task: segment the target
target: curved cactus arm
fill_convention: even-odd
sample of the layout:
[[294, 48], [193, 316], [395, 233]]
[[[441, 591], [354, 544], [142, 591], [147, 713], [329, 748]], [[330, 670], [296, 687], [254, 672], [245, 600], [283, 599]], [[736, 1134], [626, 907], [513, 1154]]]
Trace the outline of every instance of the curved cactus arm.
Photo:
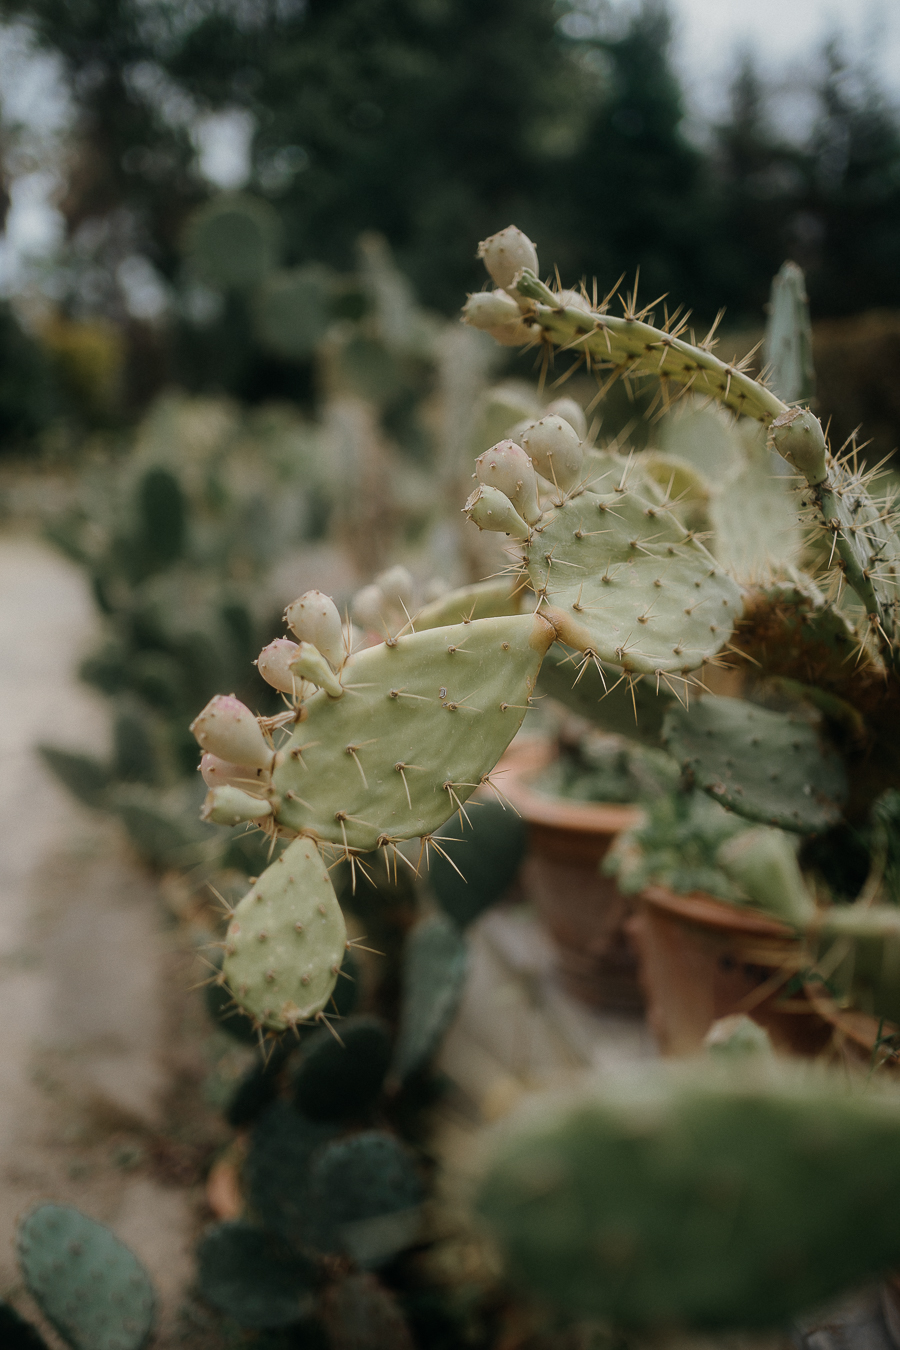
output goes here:
[[516, 279], [517, 293], [534, 303], [524, 318], [535, 337], [539, 334], [556, 346], [589, 355], [592, 364], [619, 367], [626, 373], [654, 375], [675, 381], [717, 401], [740, 415], [751, 417], [768, 425], [788, 408], [782, 400], [735, 365], [721, 360], [707, 347], [696, 345], [631, 315], [618, 316], [564, 303], [527, 268]]

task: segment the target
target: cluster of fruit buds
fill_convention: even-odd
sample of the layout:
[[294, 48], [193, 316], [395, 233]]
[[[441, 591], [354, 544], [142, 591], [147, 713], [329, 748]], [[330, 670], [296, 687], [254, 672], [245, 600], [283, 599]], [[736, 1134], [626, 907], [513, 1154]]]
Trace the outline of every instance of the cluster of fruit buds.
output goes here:
[[584, 447], [581, 439], [567, 418], [551, 413], [518, 429], [521, 445], [511, 439], [502, 440], [477, 458], [475, 476], [478, 483], [463, 507], [468, 518], [481, 529], [505, 533], [520, 541], [528, 541], [543, 515], [540, 493], [542, 487], [559, 501], [583, 488]]
[[[210, 791], [204, 807], [203, 818], [223, 826], [251, 822], [263, 826], [272, 813], [272, 773], [278, 758], [271, 740], [272, 726], [283, 722], [284, 718], [260, 719], [234, 695], [216, 695], [191, 724], [191, 730], [204, 752], [199, 769]], [[340, 675], [350, 650], [351, 637], [332, 598], [315, 589], [294, 600], [285, 610], [284, 620], [297, 641], [279, 637], [262, 649], [255, 665], [266, 682], [297, 705], [312, 688], [322, 688], [331, 700], [344, 696]]]

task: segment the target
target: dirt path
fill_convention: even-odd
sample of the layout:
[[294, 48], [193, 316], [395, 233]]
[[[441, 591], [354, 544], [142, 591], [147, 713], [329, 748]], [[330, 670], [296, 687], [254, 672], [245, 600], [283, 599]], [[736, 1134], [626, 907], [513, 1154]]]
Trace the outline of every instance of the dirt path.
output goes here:
[[86, 582], [76, 569], [29, 536], [0, 535], [0, 820], [0, 1010], [0, 1292], [26, 1310], [12, 1245], [17, 1217], [41, 1198], [69, 1202], [111, 1225], [146, 1261], [163, 1299], [159, 1346], [171, 1344], [182, 1289], [191, 1274], [190, 1240], [197, 1206], [186, 1138], [180, 1158], [171, 1142], [163, 1146], [172, 1106], [173, 1074], [196, 1084], [204, 1070], [189, 1045], [182, 1050], [171, 1020], [184, 1015], [171, 999], [173, 970], [186, 973], [156, 888], [129, 853], [115, 824], [79, 805], [55, 782], [32, 749], [38, 740], [105, 754], [109, 737], [104, 702], [76, 681], [77, 663], [97, 631]]

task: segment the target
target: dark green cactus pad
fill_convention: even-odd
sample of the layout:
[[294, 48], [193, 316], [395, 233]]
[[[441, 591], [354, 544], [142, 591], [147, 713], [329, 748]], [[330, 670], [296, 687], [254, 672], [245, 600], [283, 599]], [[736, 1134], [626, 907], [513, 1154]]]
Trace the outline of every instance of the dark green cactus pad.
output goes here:
[[848, 1089], [846, 1082], [760, 1056], [617, 1084], [604, 1079], [603, 1097], [586, 1095], [506, 1127], [482, 1187], [478, 1207], [501, 1242], [513, 1281], [573, 1316], [599, 1317], [625, 1328], [710, 1330], [777, 1326], [900, 1261], [900, 1231], [896, 1219], [900, 1179], [900, 1112], [895, 1099]]
[[283, 1036], [271, 1044], [266, 1045], [259, 1051], [254, 1062], [240, 1079], [229, 1100], [224, 1113], [228, 1124], [237, 1129], [247, 1128], [278, 1096], [281, 1077], [290, 1056], [296, 1045], [293, 1037]]
[[389, 1028], [380, 1018], [359, 1016], [341, 1021], [333, 1030], [326, 1026], [312, 1034], [304, 1044], [300, 1062], [293, 1075], [294, 1103], [304, 1115], [315, 1121], [347, 1121], [366, 1116], [379, 1094], [391, 1060], [392, 1044]]
[[75, 1350], [140, 1350], [149, 1337], [155, 1314], [155, 1295], [147, 1272], [131, 1251], [106, 1227], [71, 1207], [45, 1203], [30, 1211], [20, 1222], [17, 1232], [17, 1254], [26, 1285], [49, 1322]]
[[263, 1329], [287, 1326], [300, 1320], [311, 1311], [314, 1299], [315, 1268], [311, 1262], [289, 1248], [272, 1234], [245, 1222], [230, 1222], [217, 1225], [204, 1233], [197, 1250], [198, 1286], [205, 1300], [246, 1329]]
[[314, 1247], [323, 1252], [345, 1253], [363, 1267], [377, 1267], [416, 1241], [421, 1223], [420, 1207], [425, 1194], [422, 1181], [410, 1155], [396, 1137], [383, 1131], [368, 1131], [326, 1144], [313, 1158], [310, 1168], [309, 1203], [314, 1225], [310, 1234]]
[[46, 1343], [33, 1326], [19, 1315], [13, 1308], [6, 1304], [0, 1304], [0, 1344], [7, 1350], [48, 1350]]
[[[679, 672], [692, 670], [717, 653], [730, 638], [742, 607], [739, 587], [658, 499], [629, 486], [620, 491], [579, 493], [546, 512], [524, 551], [532, 586], [541, 597], [562, 641], [583, 652], [591, 651], [599, 660], [633, 673]], [[623, 476], [630, 474], [627, 462], [623, 461]]]
[[212, 286], [223, 290], [246, 289], [257, 285], [276, 264], [280, 253], [281, 229], [277, 212], [265, 201], [246, 194], [222, 193], [195, 211], [189, 220], [185, 235], [186, 251], [189, 263], [198, 276]]
[[289, 360], [304, 360], [310, 357], [318, 343], [322, 341], [331, 319], [330, 303], [334, 288], [334, 278], [328, 269], [318, 264], [309, 264], [300, 267], [272, 272], [263, 282], [255, 296], [253, 309], [256, 328], [261, 341], [278, 355]]
[[107, 766], [92, 757], [78, 753], [61, 750], [48, 745], [40, 745], [38, 749], [42, 759], [61, 783], [77, 798], [90, 807], [102, 809], [106, 806], [108, 792], [113, 782], [113, 774]]
[[243, 1174], [250, 1212], [269, 1230], [297, 1246], [304, 1246], [310, 1222], [308, 1194], [310, 1160], [316, 1149], [334, 1137], [337, 1128], [332, 1124], [310, 1121], [286, 1101], [276, 1101], [261, 1114], [253, 1128]]
[[498, 802], [471, 803], [466, 809], [467, 820], [459, 814], [443, 825], [441, 837], [446, 856], [438, 855], [432, 859], [429, 874], [430, 884], [443, 910], [462, 930], [491, 905], [502, 897], [514, 881], [524, 859], [528, 838], [528, 828], [524, 820], [511, 809]]
[[384, 842], [431, 834], [451, 816], [493, 768], [524, 719], [543, 656], [554, 636], [551, 627], [541, 618], [530, 614], [486, 619], [410, 634], [356, 653], [344, 664], [340, 677], [346, 692], [335, 700], [319, 690], [306, 704], [307, 717], [295, 730], [273, 775], [278, 821], [292, 831], [307, 831], [336, 844], [370, 851]]
[[547, 653], [538, 678], [538, 696], [548, 695], [579, 715], [591, 721], [601, 728], [653, 746], [658, 745], [665, 714], [672, 696], [663, 684], [658, 690], [653, 676], [622, 679], [622, 670], [607, 664], [602, 675], [592, 660], [584, 664], [582, 654], [557, 642]]
[[322, 1296], [320, 1310], [332, 1350], [414, 1350], [414, 1343], [404, 1316], [395, 1296], [370, 1273], [352, 1273], [331, 1283]]
[[893, 905], [877, 905], [866, 908], [851, 905], [831, 907], [811, 930], [811, 938], [829, 969], [829, 985], [851, 1000], [854, 1006], [878, 1019], [884, 1018], [900, 1028], [900, 909]]
[[113, 728], [114, 769], [116, 778], [121, 781], [145, 783], [151, 786], [158, 782], [160, 775], [159, 755], [154, 740], [153, 730], [147, 716], [136, 708], [126, 706], [121, 709], [116, 717]]
[[399, 1032], [392, 1071], [402, 1080], [424, 1068], [436, 1051], [455, 1014], [462, 996], [468, 965], [467, 947], [456, 923], [445, 915], [435, 915], [419, 923], [408, 936], [403, 962], [403, 992]]
[[691, 702], [690, 707], [672, 706], [664, 723], [664, 745], [699, 786], [721, 804], [745, 818], [800, 833], [819, 833], [839, 820], [848, 789], [843, 767], [835, 751], [826, 742], [811, 711], [775, 712], [736, 698], [706, 695]]
[[138, 484], [136, 502], [138, 517], [138, 536], [131, 561], [132, 568], [137, 567], [143, 575], [171, 566], [183, 556], [187, 544], [188, 510], [181, 484], [172, 472], [162, 467], [154, 467], [147, 470]]

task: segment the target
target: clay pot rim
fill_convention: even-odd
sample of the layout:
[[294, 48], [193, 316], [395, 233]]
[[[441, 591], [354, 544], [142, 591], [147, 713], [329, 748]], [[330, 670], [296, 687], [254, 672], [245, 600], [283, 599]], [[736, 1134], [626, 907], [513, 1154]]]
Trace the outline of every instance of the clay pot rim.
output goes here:
[[796, 931], [788, 925], [760, 911], [735, 905], [702, 892], [693, 892], [686, 895], [676, 893], [661, 885], [651, 884], [640, 893], [640, 901], [701, 926], [723, 931], [795, 941], [800, 940]]
[[632, 804], [581, 802], [542, 794], [532, 788], [529, 781], [554, 762], [558, 756], [555, 744], [548, 736], [523, 737], [509, 747], [490, 776], [496, 780], [499, 790], [525, 820], [532, 824], [599, 834], [616, 834], [637, 825], [643, 817], [642, 808]]

